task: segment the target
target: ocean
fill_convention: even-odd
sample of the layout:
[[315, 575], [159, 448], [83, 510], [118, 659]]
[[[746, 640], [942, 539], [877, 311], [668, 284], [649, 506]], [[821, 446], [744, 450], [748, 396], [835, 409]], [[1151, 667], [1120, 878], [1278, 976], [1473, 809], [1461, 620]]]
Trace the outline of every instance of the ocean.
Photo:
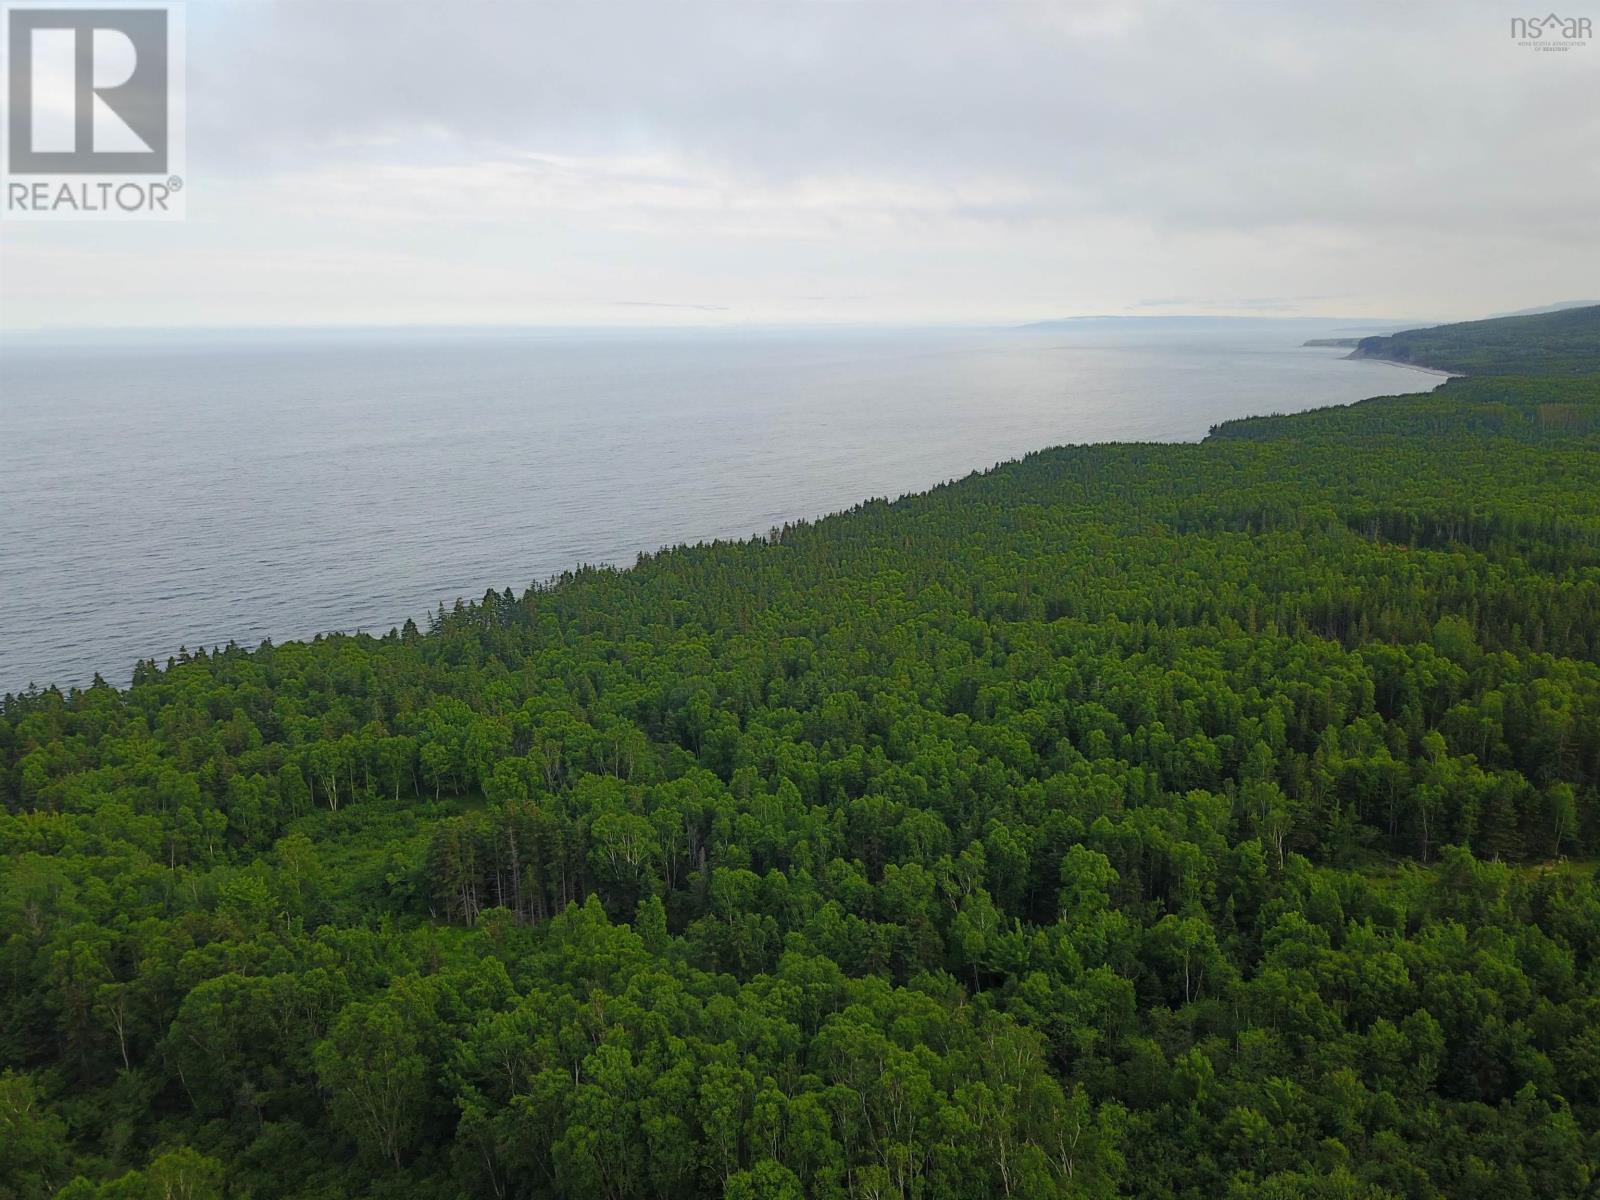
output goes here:
[[542, 580], [581, 563], [624, 565], [664, 545], [765, 533], [772, 526], [926, 488], [1054, 444], [1199, 439], [1221, 419], [1432, 389], [1437, 377], [1301, 344], [1308, 337], [1349, 334], [1349, 327], [1264, 321], [1229, 327], [1087, 323], [1067, 329], [664, 331], [416, 330], [127, 335], [95, 339], [10, 335], [0, 344], [0, 693], [36, 684], [85, 685], [96, 672], [122, 686], [136, 661], [204, 646], [301, 638], [332, 630], [382, 631], [456, 599]]

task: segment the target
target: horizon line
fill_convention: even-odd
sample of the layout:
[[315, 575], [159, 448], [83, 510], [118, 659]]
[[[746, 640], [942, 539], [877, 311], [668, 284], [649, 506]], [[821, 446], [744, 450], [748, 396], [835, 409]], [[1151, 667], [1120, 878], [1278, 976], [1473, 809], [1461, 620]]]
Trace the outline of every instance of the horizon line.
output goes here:
[[[1134, 323], [1177, 321], [1265, 323], [1346, 322], [1367, 325], [1401, 325], [1411, 321], [1431, 324], [1450, 323], [1436, 318], [1406, 318], [1341, 314], [1284, 314], [1199, 312], [1119, 313], [1096, 312], [1044, 317], [976, 319], [782, 319], [734, 321], [635, 322], [487, 321], [398, 321], [305, 323], [279, 322], [161, 325], [64, 325], [0, 326], [0, 339], [46, 337], [123, 337], [179, 335], [369, 333], [416, 331], [465, 332], [721, 332], [790, 330], [899, 330], [926, 329], [1016, 331], [1048, 325], [1118, 321]], [[1459, 317], [1456, 321], [1487, 319], [1482, 317]]]

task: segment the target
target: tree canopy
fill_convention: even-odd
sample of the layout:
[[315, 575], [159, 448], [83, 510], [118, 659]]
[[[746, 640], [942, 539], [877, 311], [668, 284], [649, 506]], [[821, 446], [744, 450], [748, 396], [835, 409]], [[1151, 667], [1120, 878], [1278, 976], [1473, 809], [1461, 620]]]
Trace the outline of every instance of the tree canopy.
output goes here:
[[684, 547], [440, 610], [427, 629], [190, 652], [138, 667], [131, 687], [31, 691], [0, 704], [0, 1197], [599, 1197], [1096, 1197], [1539, 1198], [1593, 1195], [1600, 1161], [1600, 381], [1561, 370], [1543, 379], [1489, 371], [1425, 395], [1225, 424], [1202, 444], [1054, 448], [933, 491], [736, 541]]

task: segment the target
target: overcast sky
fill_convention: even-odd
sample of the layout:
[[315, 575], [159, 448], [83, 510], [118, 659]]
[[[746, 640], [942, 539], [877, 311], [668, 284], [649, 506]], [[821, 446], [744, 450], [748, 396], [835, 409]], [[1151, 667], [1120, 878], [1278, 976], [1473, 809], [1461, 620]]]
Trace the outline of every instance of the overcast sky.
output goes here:
[[[1079, 314], [1188, 312], [1452, 318], [1600, 294], [1600, 40], [1563, 54], [1518, 47], [1508, 31], [1521, 0], [1432, 4], [995, 2], [488, 3], [457, 0], [189, 0], [187, 222], [0, 225], [0, 321], [7, 327], [435, 323], [692, 323], [1010, 321]], [[1600, 2], [1574, 8], [1600, 21]]]

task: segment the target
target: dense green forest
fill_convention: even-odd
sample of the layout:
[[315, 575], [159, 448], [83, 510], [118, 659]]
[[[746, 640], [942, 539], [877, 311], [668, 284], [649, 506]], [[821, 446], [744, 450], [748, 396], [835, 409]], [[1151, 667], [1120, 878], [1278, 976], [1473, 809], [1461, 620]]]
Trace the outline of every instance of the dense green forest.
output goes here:
[[138, 667], [132, 685], [7, 696], [0, 714], [0, 1197], [122, 1200], [297, 1197], [682, 1198], [1138, 1197], [1516, 1200], [1595, 1195], [1600, 1163], [1600, 377], [1572, 373], [1599, 340], [1528, 351], [1512, 323], [1446, 330], [1413, 346], [1418, 362], [1483, 370], [1426, 394], [1223, 425], [1203, 444], [1055, 448], [941, 488], [738, 542], [684, 547], [438, 612], [428, 629], [191, 653]]
[[1478, 375], [1582, 375], [1600, 372], [1600, 305], [1405, 331], [1388, 336], [1361, 338], [1353, 357], [1374, 357], [1458, 373]]

